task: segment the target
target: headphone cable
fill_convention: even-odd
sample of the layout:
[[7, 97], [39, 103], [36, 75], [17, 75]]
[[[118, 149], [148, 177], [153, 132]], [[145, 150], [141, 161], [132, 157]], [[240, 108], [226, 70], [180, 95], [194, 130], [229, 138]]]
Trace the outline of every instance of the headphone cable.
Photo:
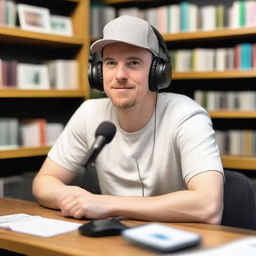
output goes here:
[[[154, 155], [155, 144], [156, 136], [156, 120], [157, 104], [158, 94], [158, 90], [156, 93], [157, 95], [155, 105], [154, 122], [153, 139], [152, 155]], [[142, 197], [144, 197], [145, 196], [144, 191], [144, 185], [141, 175], [139, 166], [138, 162], [139, 161], [135, 158], [137, 170], [139, 178], [141, 185], [142, 193]]]

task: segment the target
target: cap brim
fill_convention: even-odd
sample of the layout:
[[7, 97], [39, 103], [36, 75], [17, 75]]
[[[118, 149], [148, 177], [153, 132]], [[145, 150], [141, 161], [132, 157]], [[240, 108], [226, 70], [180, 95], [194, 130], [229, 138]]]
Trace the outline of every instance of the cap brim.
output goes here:
[[91, 45], [90, 49], [93, 51], [98, 52], [96, 53], [101, 53], [104, 47], [109, 44], [120, 42], [122, 42], [121, 40], [105, 39], [100, 39], [98, 40]]
[[111, 39], [100, 39], [98, 40], [91, 45], [90, 50], [91, 50], [98, 53], [102, 53], [103, 48], [108, 45], [110, 44], [117, 43], [123, 43], [128, 44], [139, 47], [150, 50], [154, 55], [157, 55], [153, 50], [146, 48], [140, 45], [133, 44], [126, 41]]

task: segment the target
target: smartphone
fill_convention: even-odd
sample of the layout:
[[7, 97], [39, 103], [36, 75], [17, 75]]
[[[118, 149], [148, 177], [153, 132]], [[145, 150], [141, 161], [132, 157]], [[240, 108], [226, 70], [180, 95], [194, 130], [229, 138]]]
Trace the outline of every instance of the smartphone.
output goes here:
[[121, 233], [123, 237], [139, 245], [164, 252], [168, 252], [177, 250], [191, 246], [199, 244], [201, 240], [201, 236], [197, 233], [185, 231], [180, 229], [170, 227], [166, 225], [158, 223], [152, 223], [130, 228], [125, 230]]

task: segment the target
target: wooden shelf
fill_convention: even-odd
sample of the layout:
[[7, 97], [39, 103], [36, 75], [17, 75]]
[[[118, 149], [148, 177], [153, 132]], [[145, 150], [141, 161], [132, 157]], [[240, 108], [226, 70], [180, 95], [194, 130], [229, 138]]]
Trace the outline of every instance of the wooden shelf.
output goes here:
[[85, 96], [85, 91], [83, 90], [30, 90], [12, 89], [0, 89], [0, 98], [12, 98], [10, 97], [17, 98], [28, 98], [26, 97], [33, 98], [45, 98], [43, 97], [50, 98], [77, 98], [81, 97], [84, 98]]
[[194, 71], [188, 72], [174, 72], [172, 78], [175, 80], [197, 79], [224, 79], [243, 78], [256, 78], [256, 70], [235, 70], [231, 71], [216, 71], [206, 72], [208, 71], [202, 72], [198, 72]]
[[206, 41], [213, 40], [233, 39], [237, 38], [255, 36], [256, 32], [256, 27], [250, 27], [246, 28], [247, 27], [240, 29], [229, 29], [231, 28], [222, 29], [211, 31], [204, 31], [188, 32], [184, 32], [172, 34], [163, 34], [164, 41], [165, 40], [169, 42], [188, 41], [197, 41], [208, 40]]
[[36, 147], [24, 148], [20, 148], [8, 150], [0, 150], [0, 159], [4, 159], [17, 158], [25, 157], [42, 156], [47, 155], [48, 151], [50, 150], [50, 146], [46, 146], [44, 147]]
[[223, 110], [220, 110], [216, 111], [209, 111], [210, 116], [213, 118], [221, 118], [225, 119], [234, 118], [247, 118], [252, 119], [256, 118], [256, 110], [254, 111], [239, 111]]
[[22, 30], [18, 28], [12, 28], [0, 26], [0, 33], [1, 41], [10, 42], [14, 44], [19, 44], [21, 43], [42, 45], [49, 46], [61, 46], [65, 47], [76, 46], [82, 46], [84, 43], [84, 37], [72, 36], [73, 37], [55, 35], [51, 34], [33, 32]]
[[256, 157], [248, 156], [238, 156], [224, 155], [220, 158], [222, 158], [223, 167], [227, 169], [227, 168], [245, 170], [256, 170]]

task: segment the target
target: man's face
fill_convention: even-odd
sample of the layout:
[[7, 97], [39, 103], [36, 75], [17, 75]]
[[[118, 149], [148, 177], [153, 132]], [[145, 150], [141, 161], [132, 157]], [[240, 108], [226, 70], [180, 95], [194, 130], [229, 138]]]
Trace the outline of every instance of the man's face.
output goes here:
[[104, 48], [103, 53], [103, 76], [104, 90], [107, 95], [115, 106], [123, 109], [132, 107], [147, 100], [152, 94], [149, 90], [148, 80], [149, 72], [152, 60], [152, 55], [149, 50], [134, 46], [123, 43], [115, 43], [109, 45]]

